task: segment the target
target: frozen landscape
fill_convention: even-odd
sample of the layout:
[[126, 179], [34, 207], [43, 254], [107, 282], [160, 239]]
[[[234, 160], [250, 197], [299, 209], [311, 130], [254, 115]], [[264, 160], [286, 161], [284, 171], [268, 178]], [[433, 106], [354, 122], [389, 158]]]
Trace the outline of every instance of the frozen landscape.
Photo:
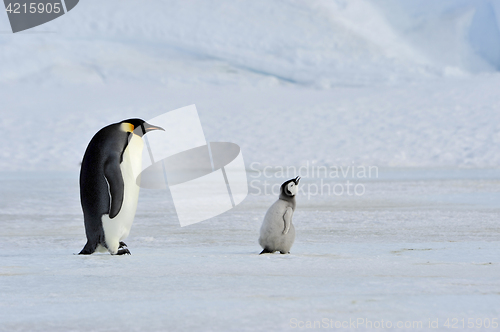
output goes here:
[[[4, 138], [0, 152], [0, 331], [198, 331], [305, 330], [308, 323], [329, 329], [358, 330], [429, 330], [446, 330], [463, 325], [474, 330], [499, 330], [493, 323], [500, 321], [500, 73], [500, 3], [496, 1], [353, 1], [152, 1], [140, 6], [134, 1], [86, 1], [55, 21], [12, 35], [6, 14], [0, 14], [0, 121]], [[126, 241], [133, 255], [117, 257], [106, 254], [76, 256], [86, 242], [78, 186], [79, 164], [89, 140], [102, 126], [131, 117], [150, 119], [169, 110], [196, 103], [207, 141], [237, 142], [246, 161], [250, 193], [236, 208], [210, 220], [180, 228], [169, 191], [142, 189], [132, 233]], [[280, 166], [304, 172], [318, 166], [378, 170], [370, 176], [303, 173], [293, 221], [298, 234], [290, 255], [259, 255], [258, 232], [266, 210], [278, 197], [263, 191], [298, 174], [279, 174]], [[363, 195], [346, 193], [346, 181], [363, 189]], [[338, 184], [345, 190], [341, 195], [324, 191]]]

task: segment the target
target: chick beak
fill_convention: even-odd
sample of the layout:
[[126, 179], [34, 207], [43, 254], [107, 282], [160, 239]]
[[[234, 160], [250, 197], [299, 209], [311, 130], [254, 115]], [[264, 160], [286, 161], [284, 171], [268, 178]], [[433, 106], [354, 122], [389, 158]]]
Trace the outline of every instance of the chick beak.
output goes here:
[[297, 176], [294, 180], [295, 184], [298, 185], [301, 178], [299, 177], [301, 176]]

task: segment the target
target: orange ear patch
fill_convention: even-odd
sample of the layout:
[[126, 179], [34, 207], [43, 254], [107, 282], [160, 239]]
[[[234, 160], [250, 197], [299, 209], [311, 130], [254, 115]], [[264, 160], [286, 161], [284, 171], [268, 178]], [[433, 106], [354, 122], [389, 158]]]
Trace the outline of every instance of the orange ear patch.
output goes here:
[[125, 131], [126, 132], [133, 132], [134, 128], [134, 126], [132, 124], [128, 123], [122, 123], [121, 126], [121, 130]]

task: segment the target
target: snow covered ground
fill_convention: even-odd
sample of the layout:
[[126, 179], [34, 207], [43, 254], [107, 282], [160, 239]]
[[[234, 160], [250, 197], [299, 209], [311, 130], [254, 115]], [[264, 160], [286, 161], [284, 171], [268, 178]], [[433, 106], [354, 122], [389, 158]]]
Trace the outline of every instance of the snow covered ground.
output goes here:
[[177, 108], [192, 104], [196, 104], [207, 141], [224, 141], [237, 143], [241, 148], [248, 167], [253, 161], [264, 165], [303, 165], [315, 163], [322, 165], [374, 165], [380, 167], [497, 167], [500, 163], [500, 74], [485, 74], [465, 79], [447, 79], [405, 84], [400, 86], [341, 87], [329, 90], [319, 90], [291, 85], [268, 87], [222, 86], [198, 86], [194, 88], [168, 87], [146, 84], [137, 85], [113, 84], [109, 86], [77, 88], [61, 87], [56, 88], [20, 85], [4, 86], [1, 92], [7, 115], [0, 119], [4, 133], [11, 139], [1, 149], [0, 170], [77, 170], [87, 144], [98, 130], [108, 124], [132, 117], [151, 118]]
[[[257, 330], [294, 330], [295, 323], [326, 319], [341, 322], [360, 319], [390, 323], [421, 321], [425, 330], [429, 320], [438, 320], [440, 329], [445, 330], [446, 319], [492, 319], [500, 316], [498, 304], [500, 289], [498, 208], [500, 176], [499, 170], [428, 170], [380, 169], [379, 179], [365, 182], [365, 196], [299, 196], [294, 222], [297, 229], [297, 238], [291, 255], [258, 255], [258, 229], [266, 210], [276, 197], [259, 195], [255, 189], [238, 208], [210, 220], [180, 229], [168, 192], [143, 189], [135, 224], [128, 241], [132, 256], [115, 257], [102, 253], [87, 257], [75, 256], [85, 242], [78, 198], [77, 173], [1, 173], [0, 284], [0, 329], [7, 331], [44, 331], [93, 330], [97, 331], [182, 330], [200, 331]], [[304, 187], [317, 180], [304, 181]], [[358, 330], [365, 330], [367, 326], [360, 324]]]
[[101, 127], [128, 117], [151, 118], [173, 109], [191, 104], [197, 104], [208, 140], [230, 140], [242, 146], [247, 160], [270, 164], [299, 165], [313, 160], [323, 164], [358, 164], [399, 167], [497, 167], [500, 163], [499, 87], [500, 49], [500, 4], [496, 1], [426, 1], [424, 6], [418, 1], [386, 1], [382, 3], [357, 0], [265, 1], [149, 1], [147, 6], [138, 6], [136, 1], [89, 1], [79, 3], [77, 9], [48, 24], [16, 34], [8, 33], [9, 25], [6, 16], [0, 16], [0, 89], [2, 108], [1, 126], [10, 140], [0, 151], [0, 170], [75, 170], [90, 137]]
[[[500, 320], [499, 242], [500, 192], [500, 3], [496, 1], [449, 0], [367, 1], [324, 0], [234, 1], [224, 0], [148, 1], [146, 6], [135, 1], [85, 1], [57, 20], [22, 33], [11, 34], [6, 15], [0, 13], [0, 124], [4, 140], [0, 146], [0, 331], [161, 331], [300, 330], [299, 324], [327, 319], [331, 327], [356, 320], [358, 330], [372, 330], [365, 320], [388, 324], [422, 322], [422, 331], [437, 320], [439, 329], [473, 320], [475, 330], [491, 330], [492, 319]], [[196, 103], [207, 141], [237, 142], [247, 165], [250, 194], [238, 207], [210, 220], [181, 229], [168, 191], [142, 190], [135, 223], [127, 242], [133, 255], [120, 258], [101, 253], [88, 257], [76, 256], [85, 240], [78, 190], [79, 162], [92, 135], [103, 126], [130, 117], [152, 118], [170, 110]], [[264, 190], [286, 179], [278, 173], [281, 166], [308, 169], [315, 167], [377, 167], [379, 176], [303, 176], [294, 222], [298, 235], [291, 255], [259, 255], [258, 232], [264, 214], [277, 196], [263, 194]], [[347, 194], [347, 181], [363, 189], [363, 195]], [[327, 192], [337, 185], [342, 186], [342, 196]]]

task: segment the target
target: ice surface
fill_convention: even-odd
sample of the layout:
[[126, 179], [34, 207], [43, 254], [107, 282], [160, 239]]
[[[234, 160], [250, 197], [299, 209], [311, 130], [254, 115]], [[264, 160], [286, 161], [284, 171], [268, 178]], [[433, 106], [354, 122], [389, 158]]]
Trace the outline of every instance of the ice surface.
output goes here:
[[[197, 104], [207, 141], [233, 141], [241, 146], [248, 161], [257, 161], [264, 165], [300, 165], [313, 161], [322, 164], [358, 164], [397, 167], [498, 167], [500, 160], [499, 94], [500, 76], [494, 71], [500, 65], [499, 22], [500, 5], [494, 1], [420, 1], [291, 1], [149, 1], [147, 6], [138, 6], [136, 1], [89, 1], [79, 3], [78, 9], [48, 24], [18, 34], [0, 33], [0, 95], [2, 102], [0, 124], [9, 140], [0, 148], [0, 170], [76, 170], [86, 145], [94, 133], [105, 125], [130, 117], [150, 118], [189, 104]], [[0, 30], [9, 31], [7, 16], [0, 16]]]
[[[232, 0], [164, 1], [86, 0], [58, 20], [18, 34], [11, 34], [6, 15], [0, 13], [0, 123], [3, 138], [0, 144], [0, 331], [202, 331], [293, 330], [293, 319], [305, 322], [326, 319], [341, 322], [359, 318], [374, 321], [422, 321], [423, 330], [438, 318], [441, 331], [447, 319], [499, 319], [500, 147], [499, 2], [467, 0], [384, 0], [236, 1]], [[190, 104], [196, 104], [207, 142], [234, 142], [240, 146], [249, 173], [250, 195], [236, 208], [202, 223], [180, 228], [169, 190], [142, 190], [135, 223], [127, 242], [133, 255], [120, 258], [101, 253], [85, 257], [74, 255], [86, 243], [78, 190], [78, 165], [92, 136], [105, 125], [135, 116], [148, 119]], [[302, 176], [298, 207], [293, 219], [298, 235], [291, 255], [259, 255], [258, 231], [265, 213], [277, 196], [261, 194], [287, 178], [279, 173], [279, 165], [293, 168], [377, 166], [379, 176], [370, 178]], [[318, 188], [332, 188], [347, 181], [365, 188], [364, 195], [314, 194]]]
[[[430, 77], [454, 76], [498, 69], [498, 20], [500, 8], [497, 1], [462, 0], [458, 1], [412, 1], [320, 0], [301, 1], [287, 0], [270, 2], [265, 0], [243, 1], [220, 0], [176, 1], [148, 1], [147, 5], [139, 5], [133, 0], [81, 1], [77, 9], [48, 24], [14, 35], [6, 33], [10, 28], [6, 15], [0, 16], [0, 44], [2, 48], [0, 55], [0, 82], [36, 82], [42, 84], [70, 84], [75, 83], [100, 84], [125, 80], [161, 82], [174, 85], [197, 82], [221, 83], [235, 80], [254, 81], [264, 75], [283, 80], [321, 87], [344, 85], [360, 85], [412, 81]], [[243, 79], [236, 73], [246, 73]]]
[[[50, 23], [19, 34], [0, 33], [0, 95], [2, 102], [1, 127], [10, 140], [0, 148], [0, 170], [75, 170], [92, 135], [105, 125], [130, 117], [152, 118], [171, 110], [191, 104], [197, 104], [207, 141], [233, 141], [241, 146], [248, 160], [269, 164], [299, 165], [314, 161], [323, 164], [358, 164], [399, 167], [497, 167], [500, 163], [499, 93], [500, 77], [497, 72], [500, 46], [498, 39], [500, 4], [492, 1], [425, 1], [425, 7], [417, 1], [278, 1], [150, 1], [147, 6], [138, 6], [135, 1], [109, 1], [97, 3], [90, 1], [79, 3], [78, 9]], [[0, 29], [8, 29], [7, 17], [0, 16]]]
[[86, 147], [92, 136], [101, 128], [109, 124], [133, 117], [148, 119], [185, 105], [196, 103], [205, 135], [207, 141], [234, 142], [240, 146], [247, 166], [286, 165], [375, 165], [381, 167], [496, 167], [500, 164], [500, 95], [498, 91], [500, 76], [495, 74], [464, 79], [438, 80], [391, 87], [345, 87], [328, 90], [318, 90], [294, 86], [260, 87], [225, 87], [171, 88], [153, 85], [130, 85], [112, 84], [99, 87], [73, 88], [44, 88], [21, 85], [4, 86], [1, 92], [5, 112], [0, 121], [4, 133], [9, 139], [0, 150], [0, 170], [77, 170]]
[[[142, 189], [135, 223], [127, 243], [133, 255], [117, 257], [102, 253], [84, 257], [75, 255], [85, 243], [83, 223], [79, 205], [77, 173], [1, 173], [0, 182], [0, 331], [61, 331], [178, 330], [201, 331], [258, 330], [292, 330], [291, 320], [312, 321], [325, 318], [340, 321], [361, 318], [376, 321], [423, 321], [439, 319], [441, 331], [446, 318], [494, 318], [500, 315], [498, 304], [500, 290], [498, 229], [500, 173], [496, 170], [476, 171], [411, 170], [381, 169], [378, 179], [365, 182], [365, 196], [299, 196], [294, 221], [298, 236], [291, 255], [259, 255], [258, 230], [266, 210], [277, 197], [257, 195], [255, 190], [236, 208], [206, 222], [180, 228], [168, 192]], [[302, 179], [303, 187], [318, 179]], [[280, 183], [283, 179], [273, 178], [271, 182]], [[484, 197], [495, 198], [490, 203]]]

